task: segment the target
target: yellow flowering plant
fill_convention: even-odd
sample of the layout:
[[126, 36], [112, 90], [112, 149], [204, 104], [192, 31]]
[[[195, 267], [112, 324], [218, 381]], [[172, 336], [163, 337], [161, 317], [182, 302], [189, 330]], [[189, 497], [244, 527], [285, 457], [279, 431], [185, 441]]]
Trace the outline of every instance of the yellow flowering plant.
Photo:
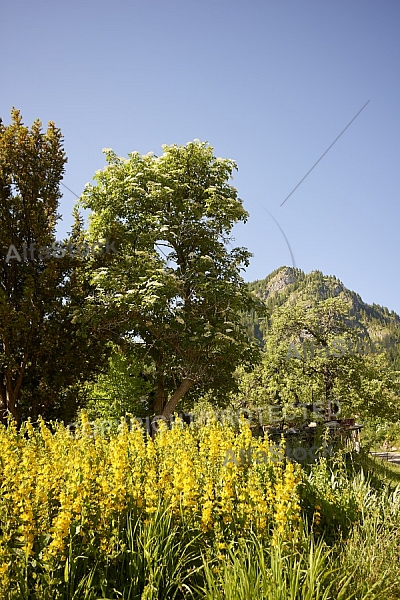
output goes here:
[[[40, 563], [43, 569], [57, 569], [67, 562], [71, 542], [79, 546], [81, 553], [101, 560], [120, 551], [118, 532], [130, 514], [144, 523], [149, 523], [161, 504], [168, 509], [176, 523], [181, 522], [196, 527], [211, 539], [218, 539], [222, 549], [226, 537], [233, 539], [235, 532], [256, 531], [260, 535], [269, 535], [276, 531], [289, 540], [300, 519], [297, 473], [292, 463], [275, 463], [269, 454], [268, 440], [253, 438], [248, 424], [242, 420], [238, 434], [229, 425], [212, 420], [200, 429], [185, 425], [177, 419], [171, 429], [161, 422], [154, 440], [134, 421], [122, 420], [117, 431], [106, 436], [99, 435], [83, 412], [74, 434], [61, 424], [45, 424], [41, 419], [35, 427], [28, 421], [18, 432], [12, 423], [8, 427], [0, 426], [0, 473], [2, 485], [0, 520], [2, 535], [0, 542], [0, 577], [5, 586], [10, 577], [11, 558], [17, 549], [29, 560]], [[238, 459], [226, 461], [227, 452]]]

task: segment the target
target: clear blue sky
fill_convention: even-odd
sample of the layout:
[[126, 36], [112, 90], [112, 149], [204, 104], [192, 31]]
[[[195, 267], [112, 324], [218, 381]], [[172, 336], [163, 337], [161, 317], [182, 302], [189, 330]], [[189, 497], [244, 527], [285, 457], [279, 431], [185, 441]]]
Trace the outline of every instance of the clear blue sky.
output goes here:
[[[184, 144], [196, 138], [210, 142], [218, 156], [236, 159], [239, 169], [233, 182], [251, 215], [248, 223], [235, 229], [236, 244], [248, 247], [255, 255], [244, 277], [248, 280], [261, 279], [279, 266], [293, 264], [284, 237], [262, 205], [276, 218], [289, 240], [296, 266], [307, 272], [316, 269], [338, 277], [348, 287], [359, 293], [366, 302], [382, 304], [400, 313], [399, 250], [400, 74], [400, 4], [398, 0], [173, 0], [135, 1], [71, 0], [67, 2], [16, 0], [2, 4], [0, 45], [2, 60], [0, 115], [8, 124], [12, 105], [21, 110], [26, 125], [35, 119], [54, 120], [63, 133], [68, 160], [64, 183], [79, 195], [96, 170], [104, 166], [103, 147], [111, 147], [120, 156], [132, 151], [161, 153], [161, 144]], [[284, 205], [280, 204], [367, 101], [368, 105]], [[64, 189], [60, 238], [70, 229], [74, 196]]]

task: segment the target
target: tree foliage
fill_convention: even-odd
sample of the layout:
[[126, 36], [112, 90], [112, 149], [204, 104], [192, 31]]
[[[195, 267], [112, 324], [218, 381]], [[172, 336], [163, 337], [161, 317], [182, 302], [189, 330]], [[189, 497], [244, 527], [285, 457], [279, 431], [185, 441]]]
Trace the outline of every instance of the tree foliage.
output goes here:
[[364, 416], [379, 415], [386, 418], [397, 413], [399, 388], [397, 374], [391, 367], [384, 349], [375, 351], [368, 336], [363, 329], [357, 326], [350, 315], [349, 304], [339, 298], [328, 298], [311, 302], [299, 302], [295, 305], [285, 305], [276, 309], [270, 318], [270, 323], [266, 336], [263, 363], [251, 375], [241, 375], [242, 393], [252, 405], [273, 405], [288, 406], [288, 413], [293, 414], [292, 406], [319, 404], [325, 406], [328, 414], [333, 404], [341, 407], [342, 415], [350, 416], [357, 413]]
[[147, 361], [148, 365], [136, 355], [128, 352], [113, 344], [107, 370], [99, 375], [95, 381], [88, 383], [85, 387], [88, 400], [85, 408], [91, 419], [108, 419], [117, 420], [129, 413], [133, 414], [138, 417], [148, 416], [151, 412], [151, 403], [155, 395], [152, 365]]
[[[105, 345], [88, 326], [72, 322], [74, 310], [82, 303], [88, 289], [87, 281], [80, 275], [80, 260], [67, 254], [56, 244], [55, 229], [59, 216], [57, 211], [61, 195], [60, 186], [66, 160], [61, 132], [51, 121], [44, 133], [40, 121], [35, 121], [30, 129], [24, 125], [19, 110], [12, 110], [12, 123], [6, 127], [0, 120], [0, 216], [2, 224], [0, 239], [3, 255], [0, 261], [0, 418], [4, 421], [9, 413], [19, 422], [24, 418], [41, 414], [63, 416], [69, 404], [73, 410], [74, 400], [74, 389], [83, 380], [90, 377], [102, 363]], [[75, 243], [79, 242], [80, 224], [77, 219], [71, 240]]]
[[239, 362], [250, 367], [259, 359], [258, 347], [249, 339], [241, 320], [241, 312], [263, 307], [250, 293], [240, 274], [249, 261], [250, 253], [244, 248], [228, 248], [233, 224], [247, 219], [248, 215], [229, 180], [236, 166], [234, 161], [215, 157], [212, 148], [206, 143], [196, 140], [184, 146], [163, 146], [163, 155], [131, 153], [127, 159], [117, 157], [113, 151], [106, 149], [107, 167], [95, 175], [97, 186], [87, 185], [82, 198], [82, 205], [91, 210], [89, 237], [113, 239], [118, 253], [106, 257], [102, 265], [93, 266], [92, 283], [97, 287], [87, 311], [90, 319], [95, 314], [109, 326], [118, 328], [133, 347], [142, 348], [154, 363], [156, 392], [154, 412], [169, 417], [180, 400], [189, 390], [201, 389], [228, 390], [236, 385], [232, 375]]

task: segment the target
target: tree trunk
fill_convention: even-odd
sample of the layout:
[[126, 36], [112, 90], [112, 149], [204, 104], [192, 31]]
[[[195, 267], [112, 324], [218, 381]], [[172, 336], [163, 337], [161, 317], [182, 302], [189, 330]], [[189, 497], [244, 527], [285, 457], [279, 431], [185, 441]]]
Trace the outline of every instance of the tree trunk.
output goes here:
[[0, 422], [4, 424], [8, 423], [7, 422], [7, 402], [6, 389], [3, 381], [3, 377], [1, 375], [0, 377]]
[[180, 399], [186, 394], [189, 389], [193, 386], [194, 382], [193, 379], [185, 378], [180, 385], [175, 391], [167, 403], [163, 410], [162, 415], [164, 418], [169, 419], [176, 407]]
[[165, 386], [164, 373], [162, 367], [162, 358], [159, 354], [156, 361], [156, 392], [154, 404], [154, 411], [156, 415], [161, 415], [163, 411], [165, 403]]
[[12, 416], [16, 422], [18, 427], [20, 426], [21, 422], [21, 413], [20, 409], [18, 405], [18, 399], [20, 386], [18, 385], [13, 389], [10, 381], [8, 381], [8, 385], [4, 383], [3, 379], [0, 384], [0, 422], [7, 424], [8, 420], [8, 413]]
[[332, 391], [334, 382], [329, 371], [325, 370], [324, 374], [325, 396], [325, 417], [330, 420], [332, 418], [331, 409]]
[[12, 416], [16, 422], [18, 429], [21, 424], [21, 412], [19, 408], [17, 399], [18, 393], [15, 389], [10, 392], [7, 391], [7, 407]]

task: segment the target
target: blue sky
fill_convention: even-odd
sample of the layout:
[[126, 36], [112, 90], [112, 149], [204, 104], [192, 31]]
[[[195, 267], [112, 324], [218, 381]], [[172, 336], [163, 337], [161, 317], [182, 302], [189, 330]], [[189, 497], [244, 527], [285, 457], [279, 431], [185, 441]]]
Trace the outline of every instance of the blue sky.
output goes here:
[[[254, 255], [245, 280], [261, 279], [279, 266], [292, 264], [289, 249], [270, 212], [286, 234], [295, 258], [295, 265], [307, 272], [317, 269], [339, 278], [367, 302], [377, 302], [400, 314], [399, 251], [399, 181], [400, 3], [396, 0], [249, 0], [171, 0], [135, 1], [71, 0], [66, 3], [43, 0], [39, 2], [13, 0], [2, 5], [0, 117], [8, 124], [12, 105], [21, 110], [26, 125], [37, 119], [54, 121], [64, 134], [68, 161], [64, 183], [79, 195], [96, 170], [104, 166], [103, 147], [111, 147], [120, 156], [132, 151], [162, 153], [161, 144], [185, 144], [196, 138], [210, 142], [218, 156], [235, 159], [239, 169], [233, 181], [250, 215], [248, 223], [235, 229], [236, 245], [247, 246]], [[367, 101], [368, 105], [284, 205], [280, 204]], [[60, 209], [63, 220], [58, 229], [60, 238], [69, 230], [75, 197], [65, 189]]]

